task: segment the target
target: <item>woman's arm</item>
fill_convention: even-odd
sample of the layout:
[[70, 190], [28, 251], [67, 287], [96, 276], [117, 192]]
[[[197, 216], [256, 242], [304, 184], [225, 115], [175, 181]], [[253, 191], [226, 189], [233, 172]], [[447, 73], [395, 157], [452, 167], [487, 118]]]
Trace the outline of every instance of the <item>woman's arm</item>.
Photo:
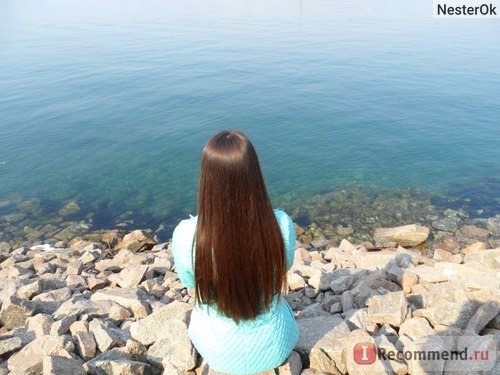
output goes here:
[[295, 226], [292, 220], [284, 211], [280, 210], [275, 210], [275, 215], [279, 225], [284, 242], [285, 247], [286, 261], [287, 270], [289, 270], [293, 264], [294, 258], [295, 247], [296, 237]]
[[194, 273], [193, 268], [193, 261], [192, 257], [193, 253], [192, 249], [196, 227], [196, 218], [189, 218], [191, 219], [181, 221], [174, 230], [172, 238], [172, 251], [176, 268], [176, 271], [183, 285], [189, 288], [195, 287]]

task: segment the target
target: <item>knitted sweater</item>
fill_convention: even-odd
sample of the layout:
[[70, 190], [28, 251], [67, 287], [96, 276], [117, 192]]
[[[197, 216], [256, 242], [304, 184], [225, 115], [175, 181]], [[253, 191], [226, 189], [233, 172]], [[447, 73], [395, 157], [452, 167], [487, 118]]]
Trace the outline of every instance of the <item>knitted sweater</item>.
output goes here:
[[[298, 339], [298, 328], [291, 309], [284, 298], [278, 299], [276, 294], [268, 310], [264, 311], [253, 320], [241, 321], [238, 325], [231, 319], [220, 314], [215, 307], [204, 304], [197, 304], [192, 313], [188, 332], [189, 336], [195, 347], [211, 368], [217, 371], [237, 375], [253, 374], [280, 366], [290, 354]], [[172, 247], [177, 272], [181, 281], [186, 287], [191, 288], [195, 286], [193, 262], [193, 241], [196, 230], [197, 216], [180, 222], [173, 232]], [[295, 230], [293, 222], [285, 212], [280, 210], [275, 210], [275, 215], [281, 231], [285, 246], [287, 269], [291, 267], [294, 258], [295, 238]]]

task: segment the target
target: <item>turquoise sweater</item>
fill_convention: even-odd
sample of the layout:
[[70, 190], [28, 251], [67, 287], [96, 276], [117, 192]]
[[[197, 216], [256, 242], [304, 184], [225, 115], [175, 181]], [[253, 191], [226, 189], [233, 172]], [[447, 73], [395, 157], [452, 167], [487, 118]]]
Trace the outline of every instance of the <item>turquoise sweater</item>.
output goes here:
[[[253, 374], [280, 366], [290, 354], [298, 339], [298, 328], [292, 312], [284, 298], [279, 299], [275, 296], [269, 310], [262, 313], [254, 320], [243, 321], [237, 324], [231, 319], [220, 314], [215, 307], [199, 303], [193, 310], [188, 332], [189, 336], [195, 347], [211, 368], [217, 371], [236, 375]], [[172, 248], [177, 272], [181, 281], [186, 287], [191, 288], [195, 287], [192, 253], [192, 245], [196, 230], [197, 216], [181, 221], [174, 231], [172, 241]], [[294, 224], [290, 218], [284, 211], [274, 210], [283, 238], [286, 252], [287, 270], [291, 267], [294, 258], [295, 236]]]

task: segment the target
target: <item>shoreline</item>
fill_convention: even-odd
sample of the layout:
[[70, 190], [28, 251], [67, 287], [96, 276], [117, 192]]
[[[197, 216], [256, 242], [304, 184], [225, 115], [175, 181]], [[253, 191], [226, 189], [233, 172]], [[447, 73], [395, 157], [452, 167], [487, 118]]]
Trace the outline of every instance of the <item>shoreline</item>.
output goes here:
[[[429, 247], [433, 247], [432, 243], [441, 241], [462, 226], [471, 225], [486, 229], [488, 219], [500, 216], [500, 210], [495, 199], [485, 199], [494, 195], [494, 190], [484, 197], [475, 198], [473, 193], [459, 191], [459, 196], [437, 194], [412, 188], [392, 188], [372, 187], [353, 183], [341, 186], [334, 190], [306, 195], [295, 193], [288, 193], [273, 199], [275, 207], [286, 211], [305, 233], [301, 233], [303, 242], [309, 242], [313, 240], [328, 240], [332, 243], [339, 243], [343, 238], [355, 243], [370, 241], [376, 229], [380, 227], [392, 227], [415, 223], [432, 228], [437, 235], [431, 237]], [[93, 210], [85, 200], [77, 197], [66, 201], [44, 200], [37, 198], [26, 199], [19, 196], [11, 196], [7, 199], [0, 200], [0, 242], [7, 242], [13, 248], [43, 243], [53, 244], [59, 241], [68, 241], [77, 236], [90, 236], [114, 229], [132, 230], [138, 228], [146, 229], [157, 236], [160, 241], [168, 241], [177, 223], [196, 212], [188, 209], [168, 211], [151, 204], [152, 211], [156, 212], [165, 211], [158, 217], [145, 213], [139, 213], [124, 209], [111, 208], [112, 202], [101, 202], [93, 204], [104, 208]], [[488, 245], [495, 248], [499, 244], [495, 242]]]
[[[395, 228], [380, 228], [370, 242], [354, 244], [344, 238], [339, 245], [316, 239], [305, 243], [297, 241], [293, 266], [288, 273], [288, 290], [285, 298], [291, 307], [299, 326], [300, 338], [291, 355], [277, 370], [282, 375], [352, 374], [360, 371], [354, 348], [357, 343], [364, 342], [394, 353], [440, 350], [444, 352], [471, 350], [491, 355], [487, 361], [460, 361], [444, 358], [428, 361], [417, 358], [376, 358], [364, 371], [384, 373], [388, 367], [398, 374], [418, 374], [428, 371], [448, 371], [481, 369], [493, 374], [498, 368], [494, 346], [500, 337], [500, 280], [499, 269], [500, 247], [488, 249], [487, 241], [497, 241], [500, 230], [500, 216], [489, 221], [489, 230], [469, 225], [459, 227], [457, 232], [468, 236], [456, 253], [437, 247], [431, 259], [418, 249], [436, 229], [413, 225]], [[184, 288], [177, 276], [170, 242], [158, 243], [151, 233], [141, 230], [127, 231], [117, 229], [53, 244], [59, 247], [19, 248], [0, 256], [0, 374], [34, 372], [54, 375], [64, 373], [82, 374], [89, 373], [222, 375], [208, 368], [187, 337], [190, 313], [194, 305], [194, 290]], [[273, 369], [263, 375], [276, 374]]]

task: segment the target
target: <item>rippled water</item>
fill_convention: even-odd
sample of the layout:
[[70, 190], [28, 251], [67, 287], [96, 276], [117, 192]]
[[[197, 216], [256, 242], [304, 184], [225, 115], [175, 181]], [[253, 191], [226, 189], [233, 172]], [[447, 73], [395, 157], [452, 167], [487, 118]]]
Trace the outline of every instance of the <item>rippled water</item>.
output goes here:
[[222, 128], [239, 128], [246, 132], [256, 146], [274, 203], [289, 208], [307, 204], [308, 197], [337, 190], [354, 183], [367, 187], [423, 190], [433, 196], [435, 205], [465, 207], [478, 215], [499, 213], [500, 177], [500, 22], [496, 19], [454, 20], [432, 18], [432, 1], [240, 1], [127, 1], [13, 0], [0, 2], [0, 202], [0, 215], [19, 211], [19, 203], [32, 198], [40, 199], [39, 220], [54, 214], [71, 199], [79, 203], [81, 218], [90, 213], [95, 227], [110, 227], [121, 221], [134, 219], [137, 227], [169, 225], [195, 211], [200, 150], [210, 135]]

